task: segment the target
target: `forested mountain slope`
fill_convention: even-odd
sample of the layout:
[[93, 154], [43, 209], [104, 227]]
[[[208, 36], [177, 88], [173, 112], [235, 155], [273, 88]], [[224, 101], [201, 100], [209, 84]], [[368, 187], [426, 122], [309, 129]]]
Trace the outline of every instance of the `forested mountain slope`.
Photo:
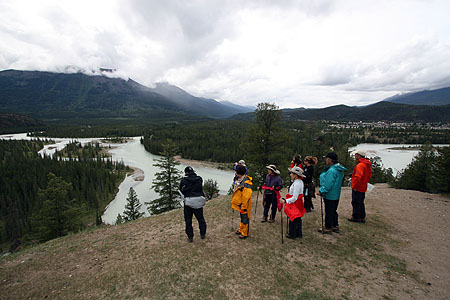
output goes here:
[[28, 114], [41, 119], [59, 119], [88, 118], [96, 119], [105, 118], [153, 118], [157, 119], [172, 118], [183, 119], [183, 116], [195, 116], [217, 118], [228, 117], [240, 111], [235, 108], [223, 105], [214, 100], [194, 97], [176, 87], [167, 85], [154, 89], [142, 85], [130, 79], [111, 78], [104, 76], [90, 76], [80, 73], [67, 74], [46, 72], [6, 70], [0, 72], [0, 111], [4, 112]]
[[389, 101], [389, 102], [405, 104], [418, 105], [432, 105], [436, 106], [443, 105], [450, 105], [450, 87], [446, 87], [448, 88], [444, 88], [433, 90], [428, 90], [417, 92], [398, 95], [384, 99], [384, 101]]
[[[371, 105], [358, 107], [352, 107], [344, 105], [337, 105], [324, 108], [312, 109], [299, 108], [297, 109], [283, 109], [283, 118], [286, 120], [319, 120], [342, 121], [369, 121], [414, 122], [450, 122], [450, 105], [435, 106], [423, 105], [412, 105], [395, 103], [382, 101]], [[233, 119], [246, 120], [255, 117], [251, 114], [238, 114], [230, 118]]]

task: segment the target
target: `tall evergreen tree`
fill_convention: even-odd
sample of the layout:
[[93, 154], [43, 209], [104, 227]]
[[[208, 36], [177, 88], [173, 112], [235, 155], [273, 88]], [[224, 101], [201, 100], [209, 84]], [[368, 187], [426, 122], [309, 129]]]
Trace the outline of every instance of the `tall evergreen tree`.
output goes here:
[[283, 157], [284, 150], [283, 148], [284, 144], [287, 139], [287, 131], [283, 128], [281, 123], [282, 117], [282, 112], [277, 105], [269, 103], [259, 103], [255, 112], [256, 116], [256, 122], [248, 131], [246, 136], [241, 144], [241, 148], [246, 149], [246, 155], [245, 159], [248, 164], [250, 170], [254, 175], [254, 182], [258, 185], [263, 182], [266, 171], [265, 166], [272, 164], [280, 165], [288, 159], [290, 158]]
[[69, 195], [72, 190], [72, 185], [61, 178], [52, 173], [48, 173], [48, 183], [46, 188], [42, 190], [39, 190], [39, 197], [42, 202], [42, 206], [40, 214], [40, 233], [42, 240], [48, 240], [54, 238], [63, 236], [70, 232], [78, 231], [81, 227], [80, 212], [76, 205], [73, 204], [77, 201], [70, 199]]
[[158, 214], [177, 208], [181, 207], [178, 191], [178, 185], [182, 177], [181, 172], [175, 167], [180, 164], [174, 158], [178, 151], [176, 145], [172, 140], [168, 140], [163, 146], [163, 151], [161, 152], [162, 158], [157, 159], [154, 166], [159, 167], [162, 171], [155, 174], [155, 178], [152, 183], [152, 188], [154, 188], [157, 193], [161, 196], [151, 202], [145, 202], [149, 205], [148, 209], [151, 214]]
[[397, 176], [393, 183], [394, 187], [406, 189], [411, 189], [426, 192], [435, 192], [434, 183], [434, 174], [437, 174], [437, 155], [436, 150], [428, 143], [423, 145], [419, 153], [407, 167], [401, 172]]
[[128, 193], [127, 202], [127, 203], [125, 207], [125, 211], [123, 213], [124, 217], [123, 217], [125, 221], [130, 221], [135, 220], [141, 218], [144, 214], [145, 213], [139, 211], [142, 205], [137, 197], [137, 195], [135, 191], [131, 186]]

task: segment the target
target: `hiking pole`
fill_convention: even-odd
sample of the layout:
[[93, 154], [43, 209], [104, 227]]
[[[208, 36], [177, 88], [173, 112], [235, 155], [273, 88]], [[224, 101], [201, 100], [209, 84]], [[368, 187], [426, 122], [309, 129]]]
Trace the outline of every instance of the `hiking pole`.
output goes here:
[[[284, 240], [283, 227], [283, 207], [281, 211], [280, 210], [281, 224], [281, 243], [284, 244]], [[283, 200], [285, 200], [284, 197]]]
[[260, 191], [258, 188], [257, 193], [257, 197], [255, 207], [254, 217], [254, 221], [256, 221], [256, 216], [257, 208], [258, 200]]
[[231, 231], [234, 231], [233, 224], [233, 220], [234, 210], [232, 207], [231, 221]]
[[323, 198], [321, 194], [321, 230], [323, 235], [324, 233], [324, 227], [323, 212]]

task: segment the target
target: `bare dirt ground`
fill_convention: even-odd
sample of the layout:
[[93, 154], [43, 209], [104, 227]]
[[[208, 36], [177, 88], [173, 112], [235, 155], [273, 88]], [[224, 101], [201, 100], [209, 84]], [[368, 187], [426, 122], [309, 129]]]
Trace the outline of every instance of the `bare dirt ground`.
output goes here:
[[184, 231], [183, 209], [181, 209], [117, 226], [108, 226], [54, 240], [0, 259], [0, 299], [257, 299], [387, 299], [391, 300], [422, 299], [450, 299], [450, 197], [396, 189], [380, 184], [366, 196], [367, 224], [348, 223], [347, 218], [351, 216], [351, 189], [343, 188], [339, 207], [341, 234], [323, 235], [317, 232], [320, 222], [320, 199], [314, 199], [315, 210], [303, 217], [303, 240], [285, 240], [283, 245], [280, 240], [280, 217], [272, 224], [259, 222], [262, 213], [261, 196], [259, 198], [257, 214], [253, 215], [258, 193], [253, 194], [250, 237], [240, 241], [234, 233], [239, 223], [237, 212], [232, 213], [229, 196], [222, 196], [206, 203], [204, 211], [208, 227], [206, 240], [199, 239], [197, 224], [194, 218], [194, 243], [188, 243]]
[[[376, 213], [382, 216], [384, 222], [390, 224], [393, 228], [392, 236], [399, 240], [403, 245], [397, 249], [397, 254], [406, 261], [409, 268], [417, 272], [421, 278], [428, 287], [429, 293], [428, 299], [450, 299], [450, 197], [408, 190], [398, 190], [390, 188], [385, 184], [378, 184], [373, 192], [366, 194], [366, 209], [369, 214], [367, 219], [370, 223], [370, 214]], [[351, 206], [344, 205], [343, 211], [346, 216], [351, 215]], [[400, 282], [408, 281], [404, 277]], [[405, 282], [405, 285], [412, 284]]]

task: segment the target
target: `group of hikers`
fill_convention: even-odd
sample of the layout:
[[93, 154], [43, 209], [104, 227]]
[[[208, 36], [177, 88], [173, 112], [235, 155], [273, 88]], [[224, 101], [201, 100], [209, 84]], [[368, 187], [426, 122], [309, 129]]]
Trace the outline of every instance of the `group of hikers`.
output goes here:
[[[289, 220], [288, 231], [284, 237], [291, 239], [302, 238], [302, 218], [304, 214], [311, 211], [314, 207], [312, 200], [316, 195], [322, 198], [325, 209], [325, 223], [317, 230], [324, 234], [339, 233], [338, 208], [345, 168], [339, 164], [338, 155], [331, 151], [325, 157], [325, 166], [320, 175], [320, 186], [317, 192], [313, 180], [314, 166], [319, 162], [316, 157], [306, 156], [303, 162], [300, 155], [294, 156], [288, 169], [291, 183], [287, 194], [283, 198], [280, 192], [283, 187], [283, 181], [276, 166], [272, 164], [266, 166], [267, 173], [264, 184], [257, 188], [258, 197], [262, 190], [263, 212], [261, 222], [274, 223], [277, 211], [282, 212], [284, 205], [284, 212]], [[203, 213], [203, 206], [206, 202], [202, 188], [202, 178], [196, 174], [192, 167], [188, 166], [185, 170], [185, 175], [179, 184], [184, 203], [184, 215], [186, 226], [186, 233], [189, 242], [193, 242], [194, 233], [192, 225], [193, 214], [198, 221], [201, 239], [205, 239], [207, 226]], [[240, 212], [240, 225], [236, 232], [240, 239], [245, 239], [249, 236], [250, 216], [252, 204], [252, 179], [248, 174], [245, 161], [241, 160], [235, 164], [235, 175], [233, 183], [233, 193], [231, 201], [232, 209]], [[356, 150], [355, 155], [356, 164], [351, 177], [353, 214], [349, 221], [359, 223], [366, 223], [366, 215], [364, 201], [368, 183], [372, 175], [371, 164], [364, 150]]]

